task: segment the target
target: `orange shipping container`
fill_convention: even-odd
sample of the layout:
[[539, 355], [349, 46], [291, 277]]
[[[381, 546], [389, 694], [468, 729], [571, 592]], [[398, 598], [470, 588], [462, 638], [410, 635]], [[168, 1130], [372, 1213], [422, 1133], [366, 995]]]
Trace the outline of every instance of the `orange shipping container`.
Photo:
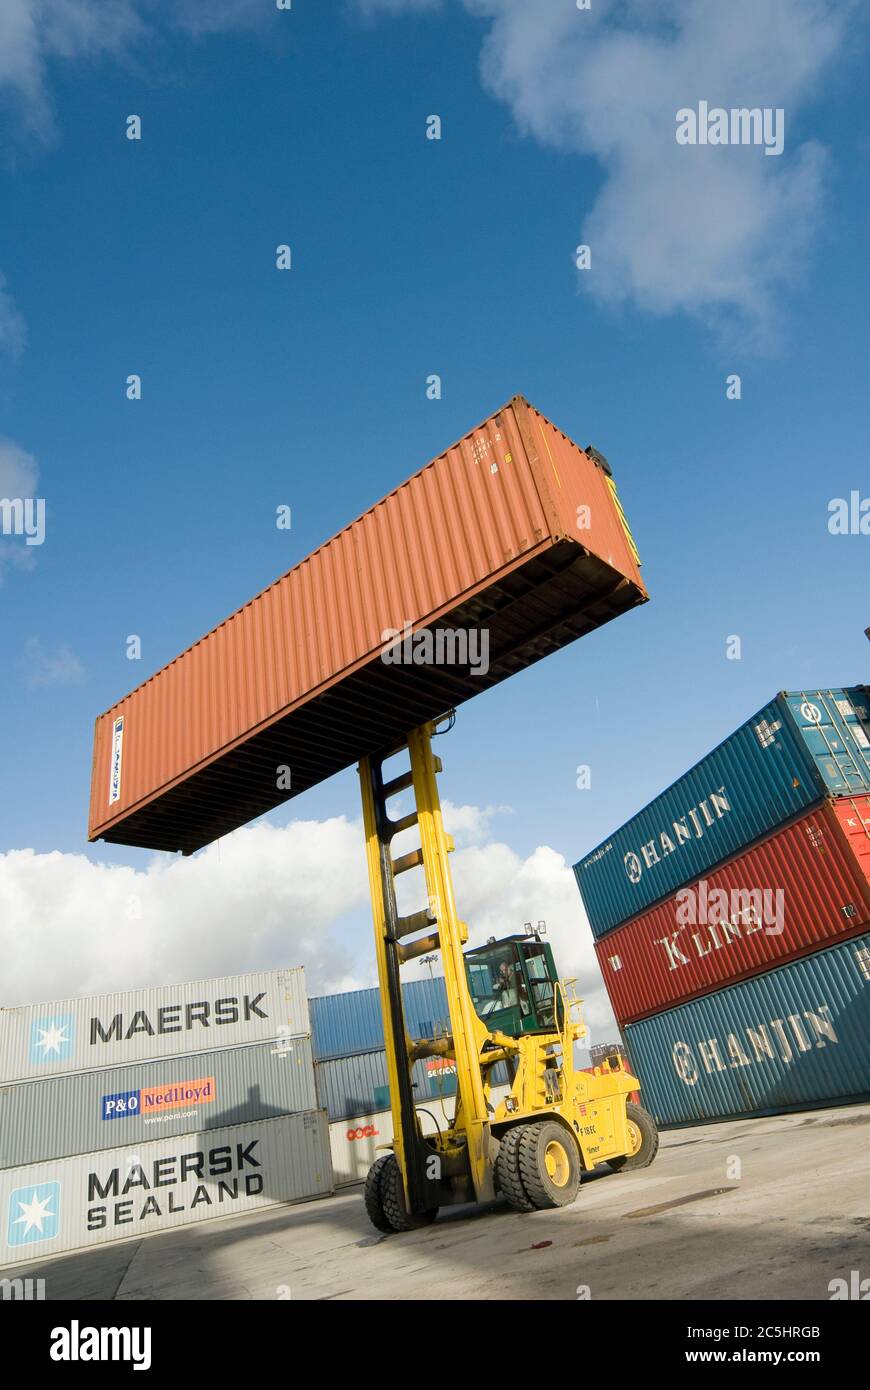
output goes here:
[[[399, 741], [411, 730], [647, 599], [636, 552], [605, 460], [582, 450], [521, 397], [516, 397], [96, 720], [88, 837], [144, 847], [190, 853], [360, 759]], [[443, 638], [430, 654], [407, 637], [422, 632], [466, 634], [467, 642]], [[290, 767], [291, 788], [278, 786], [281, 767]], [[386, 650], [394, 633], [402, 634], [402, 646]]]

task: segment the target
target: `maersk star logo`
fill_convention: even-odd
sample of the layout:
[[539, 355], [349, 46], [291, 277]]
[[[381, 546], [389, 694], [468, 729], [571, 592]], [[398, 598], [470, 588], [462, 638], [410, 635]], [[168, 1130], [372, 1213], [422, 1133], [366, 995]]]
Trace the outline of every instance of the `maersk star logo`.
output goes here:
[[32, 1024], [30, 1044], [30, 1060], [32, 1064], [42, 1064], [67, 1060], [72, 1055], [74, 1040], [74, 1015], [68, 1015], [37, 1020]]
[[7, 1237], [8, 1246], [20, 1246], [48, 1240], [57, 1236], [59, 1229], [60, 1203], [60, 1182], [52, 1181], [13, 1190], [10, 1197]]

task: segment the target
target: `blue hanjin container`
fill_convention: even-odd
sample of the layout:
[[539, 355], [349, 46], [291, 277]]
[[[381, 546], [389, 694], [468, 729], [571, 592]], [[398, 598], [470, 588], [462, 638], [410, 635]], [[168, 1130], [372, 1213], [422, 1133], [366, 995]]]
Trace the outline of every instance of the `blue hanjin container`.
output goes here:
[[573, 867], [594, 936], [598, 939], [779, 826], [808, 810], [826, 797], [870, 792], [870, 692], [864, 687], [781, 693], [634, 817]]
[[870, 1094], [870, 933], [626, 1027], [624, 1031], [632, 1069], [641, 1081], [641, 1100], [661, 1124], [677, 1125], [814, 1107], [864, 1099]]

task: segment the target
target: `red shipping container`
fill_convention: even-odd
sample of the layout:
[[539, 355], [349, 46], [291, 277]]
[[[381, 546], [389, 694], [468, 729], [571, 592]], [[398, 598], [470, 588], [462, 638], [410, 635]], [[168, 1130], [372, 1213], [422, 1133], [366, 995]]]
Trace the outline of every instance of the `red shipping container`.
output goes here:
[[618, 1023], [635, 1021], [777, 966], [866, 930], [870, 919], [870, 797], [833, 799], [737, 856], [597, 942], [596, 953]]
[[[607, 463], [595, 450], [583, 451], [519, 395], [96, 719], [88, 837], [148, 848], [190, 853], [368, 755], [401, 742], [409, 731], [647, 600], [635, 547]], [[471, 661], [456, 634], [486, 639], [486, 661]], [[433, 659], [424, 652], [427, 637], [451, 640]], [[424, 646], [414, 654], [411, 636], [423, 636]], [[398, 648], [390, 635], [406, 634]]]

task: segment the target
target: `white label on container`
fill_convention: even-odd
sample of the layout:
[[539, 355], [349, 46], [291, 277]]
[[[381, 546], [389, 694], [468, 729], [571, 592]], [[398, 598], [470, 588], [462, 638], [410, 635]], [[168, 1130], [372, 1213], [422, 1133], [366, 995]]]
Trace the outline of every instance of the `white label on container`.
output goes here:
[[870, 741], [861, 725], [849, 726], [855, 740], [861, 748], [866, 748], [870, 747]]
[[838, 700], [835, 701], [836, 708], [842, 717], [848, 718], [855, 712], [849, 700]]
[[122, 752], [124, 725], [124, 716], [118, 716], [113, 725], [110, 771], [109, 803], [113, 804], [120, 799], [121, 787]]
[[770, 747], [775, 741], [775, 735], [781, 727], [781, 721], [777, 720], [772, 722], [763, 719], [755, 728], [756, 736], [762, 748]]

